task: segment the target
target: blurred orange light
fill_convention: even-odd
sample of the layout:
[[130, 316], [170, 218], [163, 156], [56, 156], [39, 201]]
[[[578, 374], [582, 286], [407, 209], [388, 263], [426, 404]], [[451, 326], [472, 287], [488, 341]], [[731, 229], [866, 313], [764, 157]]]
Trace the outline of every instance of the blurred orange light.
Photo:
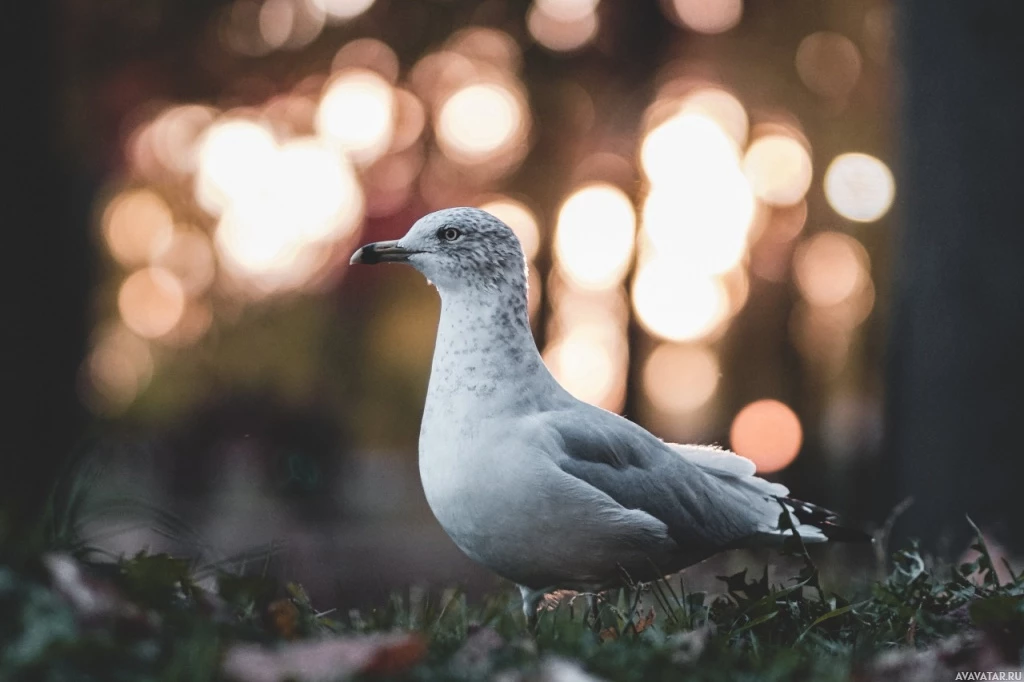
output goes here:
[[328, 16], [335, 20], [342, 21], [348, 21], [364, 13], [373, 5], [375, 0], [313, 0]]
[[195, 296], [206, 290], [213, 282], [215, 275], [215, 259], [209, 238], [206, 233], [195, 229], [176, 229], [173, 235], [164, 248], [160, 249], [153, 257], [153, 263], [170, 271], [178, 278], [185, 292], [190, 296]]
[[808, 302], [817, 306], [832, 306], [847, 300], [863, 289], [869, 280], [869, 257], [863, 246], [854, 238], [838, 232], [823, 232], [815, 235], [799, 246], [794, 256], [794, 270], [796, 282], [801, 293]]
[[800, 78], [811, 91], [825, 98], [843, 98], [854, 88], [861, 73], [861, 57], [858, 49], [852, 40], [840, 34], [827, 31], [821, 31], [811, 34], [802, 40], [797, 50], [795, 64]]
[[325, 89], [316, 117], [316, 127], [319, 134], [345, 151], [354, 162], [364, 165], [370, 164], [386, 152], [393, 136], [395, 123], [395, 98], [393, 88], [385, 79], [375, 72], [363, 69], [351, 69], [340, 73], [332, 79]]
[[448, 157], [463, 163], [478, 163], [486, 161], [509, 151], [522, 141], [526, 124], [523, 104], [512, 91], [499, 83], [476, 83], [457, 90], [441, 104], [435, 125], [439, 144]]
[[565, 18], [549, 12], [540, 4], [536, 4], [529, 9], [527, 16], [527, 27], [532, 37], [543, 47], [556, 52], [568, 52], [582, 48], [593, 40], [597, 33], [599, 23], [596, 13], [592, 11]]
[[737, 414], [732, 424], [730, 435], [732, 449], [737, 453], [752, 460], [757, 465], [758, 473], [769, 473], [781, 470], [790, 464], [796, 458], [802, 444], [802, 429], [799, 419], [792, 409], [777, 400], [763, 399], [749, 404]]
[[656, 337], [671, 341], [688, 341], [700, 339], [714, 332], [727, 318], [729, 311], [728, 293], [722, 283], [717, 278], [695, 274], [677, 266], [667, 259], [654, 258], [641, 262], [634, 281], [632, 291], [633, 306], [638, 320], [647, 331]]
[[185, 296], [183, 288], [178, 279], [168, 270], [157, 267], [147, 267], [133, 273], [123, 282], [118, 295], [118, 307], [124, 322], [135, 333], [146, 338], [156, 338], [168, 333], [177, 324], [183, 313], [185, 304]]
[[827, 200], [834, 210], [847, 219], [858, 222], [873, 222], [887, 213], [892, 204], [895, 194], [895, 182], [891, 172], [884, 162], [870, 155], [859, 153], [846, 153], [836, 157], [827, 168], [824, 179], [824, 187]]
[[776, 206], [790, 206], [801, 201], [809, 189], [812, 178], [812, 167], [810, 155], [807, 150], [799, 141], [784, 135], [771, 134], [757, 139], [749, 146], [743, 161], [743, 170], [757, 196], [767, 203]]
[[390, 83], [396, 83], [400, 68], [398, 56], [391, 47], [382, 41], [374, 38], [360, 38], [349, 42], [339, 49], [332, 61], [331, 68], [332, 72], [354, 69], [370, 70], [379, 74]]
[[548, 15], [561, 21], [570, 22], [592, 14], [601, 0], [534, 0], [536, 7]]
[[304, 240], [315, 241], [333, 239], [350, 234], [359, 224], [363, 215], [363, 195], [354, 171], [345, 159], [311, 138], [291, 140], [280, 148], [277, 165], [278, 178], [274, 189], [280, 198], [280, 213], [276, 216], [281, 222], [279, 229], [291, 231]]
[[676, 187], [689, 182], [698, 181], [709, 173], [731, 173], [738, 167], [738, 150], [735, 142], [720, 125], [706, 115], [685, 113], [670, 118], [649, 132], [643, 140], [640, 151], [640, 161], [645, 174], [651, 183], [669, 183]]
[[554, 245], [556, 258], [566, 274], [577, 286], [589, 289], [602, 289], [616, 286], [624, 276], [632, 258], [635, 234], [636, 218], [632, 203], [621, 189], [606, 183], [595, 183], [576, 189], [563, 203], [558, 214]]
[[213, 122], [216, 112], [213, 108], [196, 105], [183, 105], [170, 108], [161, 114], [153, 123], [150, 132], [151, 136], [152, 150], [159, 162], [167, 169], [182, 174], [195, 172], [198, 150], [198, 142], [203, 131]]
[[750, 188], [742, 174], [735, 172], [718, 175], [708, 174], [687, 184], [669, 188], [662, 185], [656, 185], [645, 199], [642, 210], [643, 229], [658, 256], [666, 258], [694, 273], [709, 274], [720, 274], [734, 267], [742, 258], [746, 250], [748, 231], [754, 214], [755, 204]]
[[706, 34], [716, 34], [724, 32], [736, 26], [742, 17], [743, 5], [742, 0], [673, 0], [673, 6], [676, 16], [681, 23], [693, 31]]
[[622, 332], [597, 326], [581, 325], [547, 347], [543, 355], [546, 363], [554, 376], [564, 388], [580, 400], [615, 411], [620, 410], [623, 397], [626, 371], [626, 341]]
[[147, 343], [120, 324], [113, 324], [100, 333], [89, 355], [85, 368], [91, 395], [86, 395], [86, 401], [94, 411], [110, 414], [115, 414], [124, 410], [148, 384], [152, 376], [154, 363], [151, 351]]
[[524, 203], [505, 197], [499, 197], [490, 200], [479, 206], [483, 210], [488, 212], [501, 220], [510, 227], [520, 241], [527, 260], [533, 260], [538, 251], [540, 243], [540, 232], [535, 214]]
[[104, 212], [103, 221], [104, 234], [107, 245], [115, 259], [123, 265], [132, 266], [146, 262], [154, 252], [166, 246], [173, 232], [173, 218], [167, 204], [153, 191], [146, 189], [125, 191], [115, 197]]
[[701, 87], [687, 94], [680, 104], [680, 114], [693, 114], [705, 117], [713, 121], [723, 129], [733, 140], [738, 148], [744, 146], [748, 135], [749, 119], [744, 106], [734, 95], [722, 89], [713, 87]]
[[713, 351], [706, 346], [693, 345], [659, 344], [646, 360], [643, 370], [643, 385], [645, 393], [654, 407], [667, 413], [678, 414], [690, 412], [703, 406], [713, 395], [717, 387], [720, 373], [718, 361]]
[[284, 46], [291, 34], [295, 19], [295, 3], [291, 0], [266, 0], [261, 7], [259, 15], [259, 27], [261, 36], [269, 48], [274, 49]]
[[273, 170], [277, 152], [277, 144], [268, 129], [254, 122], [241, 119], [227, 119], [216, 123], [207, 130], [200, 141], [196, 194], [199, 204], [213, 215], [221, 215], [232, 202], [241, 200], [247, 195], [259, 194], [264, 189]]

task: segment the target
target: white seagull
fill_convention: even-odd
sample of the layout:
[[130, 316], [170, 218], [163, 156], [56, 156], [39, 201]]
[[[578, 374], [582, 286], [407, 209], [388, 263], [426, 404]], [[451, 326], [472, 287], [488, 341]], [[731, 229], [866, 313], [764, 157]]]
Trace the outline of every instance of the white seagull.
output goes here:
[[865, 533], [836, 525], [833, 512], [789, 498], [787, 487], [755, 477], [755, 463], [731, 452], [710, 447], [666, 443], [631, 421], [572, 397], [550, 374], [537, 349], [528, 320], [526, 263], [520, 243], [510, 228], [491, 214], [475, 208], [452, 208], [432, 213], [418, 220], [402, 239], [365, 244], [351, 257], [351, 263], [408, 262], [438, 288], [442, 305], [419, 441], [419, 467], [427, 502], [443, 528], [463, 553], [519, 586], [528, 623], [534, 624], [538, 602], [545, 594], [562, 588], [591, 594], [631, 582], [653, 581], [727, 549], [779, 545], [793, 532], [780, 520], [787, 509], [804, 543], [870, 539]]

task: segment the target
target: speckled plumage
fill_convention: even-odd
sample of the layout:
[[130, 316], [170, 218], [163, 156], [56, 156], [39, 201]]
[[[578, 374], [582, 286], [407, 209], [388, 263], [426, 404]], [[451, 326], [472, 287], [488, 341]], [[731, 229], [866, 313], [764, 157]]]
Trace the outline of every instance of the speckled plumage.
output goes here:
[[727, 548], [781, 543], [785, 534], [777, 522], [785, 504], [802, 524], [806, 517], [814, 520], [798, 527], [806, 542], [823, 542], [834, 528], [832, 515], [818, 508], [788, 500], [785, 487], [756, 478], [752, 462], [726, 451], [703, 447], [667, 444], [625, 418], [576, 400], [548, 372], [537, 349], [528, 323], [526, 263], [520, 244], [509, 227], [485, 211], [458, 207], [424, 216], [397, 242], [366, 246], [373, 261], [361, 249], [352, 262], [379, 262], [380, 254], [410, 263], [435, 284], [443, 301], [419, 443], [420, 472], [428, 503], [447, 533], [467, 555], [521, 586], [528, 613], [540, 594], [558, 588], [595, 591], [621, 584], [624, 579], [649, 580], [657, 577], [654, 566], [671, 573]]

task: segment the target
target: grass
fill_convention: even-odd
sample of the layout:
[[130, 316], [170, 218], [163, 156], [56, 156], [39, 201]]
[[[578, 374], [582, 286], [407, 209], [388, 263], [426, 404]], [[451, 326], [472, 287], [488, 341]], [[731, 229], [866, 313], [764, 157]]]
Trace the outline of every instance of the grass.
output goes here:
[[[797, 535], [783, 551], [799, 559], [798, 575], [780, 584], [770, 583], [768, 570], [722, 576], [720, 594], [684, 593], [666, 581], [603, 594], [595, 614], [588, 611], [585, 599], [566, 594], [545, 605], [535, 633], [527, 633], [518, 595], [513, 589], [473, 603], [455, 588], [434, 593], [411, 588], [369, 612], [318, 611], [300, 585], [277, 583], [266, 575], [267, 552], [210, 563], [146, 552], [121, 558], [104, 557], [79, 539], [87, 517], [88, 476], [82, 476], [51, 505], [33, 548], [0, 548], [0, 680], [77, 680], [116, 681], [341, 679], [440, 680], [586, 680], [588, 675], [610, 680], [813, 680], [954, 679], [952, 670], [1020, 669], [1024, 632], [1024, 572], [1000, 583], [991, 554], [978, 532], [976, 560], [959, 566], [932, 563], [913, 544], [894, 553], [887, 577], [840, 595], [825, 585]], [[156, 511], [154, 524], [180, 537], [182, 523]]]

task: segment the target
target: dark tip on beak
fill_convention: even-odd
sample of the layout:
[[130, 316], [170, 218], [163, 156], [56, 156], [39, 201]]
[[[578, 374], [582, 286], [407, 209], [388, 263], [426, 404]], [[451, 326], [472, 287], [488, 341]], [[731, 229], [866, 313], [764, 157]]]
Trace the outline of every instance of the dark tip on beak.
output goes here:
[[384, 262], [403, 262], [408, 260], [409, 256], [417, 252], [399, 246], [397, 241], [385, 241], [367, 244], [357, 250], [350, 259], [350, 264], [376, 264]]

